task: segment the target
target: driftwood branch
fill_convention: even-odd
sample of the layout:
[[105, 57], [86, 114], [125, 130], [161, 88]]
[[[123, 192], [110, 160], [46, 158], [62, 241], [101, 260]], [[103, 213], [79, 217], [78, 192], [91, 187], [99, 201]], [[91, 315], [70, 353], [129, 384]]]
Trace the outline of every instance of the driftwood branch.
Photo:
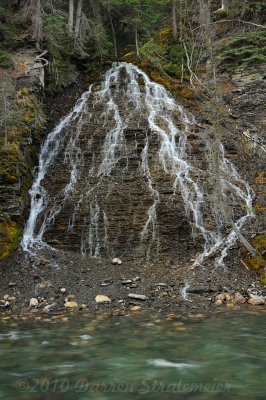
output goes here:
[[227, 22], [239, 22], [241, 23], [250, 25], [264, 29], [266, 29], [266, 26], [258, 24], [256, 24], [252, 22], [245, 21], [240, 19], [225, 19], [217, 21], [216, 21], [204, 24], [197, 27], [193, 30], [193, 32], [203, 27], [204, 26], [208, 25], [212, 25]]
[[240, 260], [240, 261], [247, 270], [249, 270], [249, 269], [245, 262], [241, 259]]
[[24, 76], [29, 76], [29, 72], [34, 69], [37, 69], [44, 68], [50, 64], [49, 61], [42, 57], [45, 56], [48, 52], [48, 50], [45, 50], [39, 55], [35, 57], [33, 61], [36, 62], [44, 62], [44, 64], [35, 65], [31, 67], [29, 67]]
[[253, 247], [242, 234], [235, 224], [231, 218], [229, 221], [232, 227], [238, 238], [249, 252], [255, 257], [261, 256], [260, 255], [260, 253], [256, 251]]

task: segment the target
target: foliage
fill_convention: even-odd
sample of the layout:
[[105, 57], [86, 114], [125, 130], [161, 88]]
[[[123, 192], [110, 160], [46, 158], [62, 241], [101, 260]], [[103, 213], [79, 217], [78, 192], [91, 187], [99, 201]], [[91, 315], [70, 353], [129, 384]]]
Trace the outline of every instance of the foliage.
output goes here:
[[230, 17], [237, 18], [241, 18], [245, 20], [253, 20], [254, 18], [262, 22], [265, 21], [265, 14], [266, 8], [265, 1], [263, 0], [252, 0], [244, 1], [234, 0], [230, 0], [228, 3], [228, 12]]
[[[188, 77], [189, 73], [185, 62], [186, 58], [185, 51], [182, 43], [173, 40], [171, 27], [166, 27], [140, 49], [140, 53], [156, 68], [161, 71], [176, 77], [180, 78], [183, 76]], [[191, 54], [191, 49], [190, 46], [187, 50], [189, 55]]]
[[265, 47], [266, 33], [264, 29], [260, 31], [254, 31], [248, 32], [243, 36], [239, 36], [235, 38], [227, 43], [221, 48], [221, 52], [218, 58], [219, 62], [219, 67], [221, 71], [226, 71], [239, 70], [244, 69], [250, 65], [256, 63], [260, 61], [266, 61], [266, 45]]
[[59, 18], [50, 14], [41, 14], [43, 21], [43, 29], [46, 48], [48, 49], [51, 60], [47, 81], [47, 90], [51, 92], [57, 91], [69, 85], [75, 81], [78, 75], [75, 65], [71, 61], [71, 57], [74, 53], [73, 40], [67, 33], [67, 24]]
[[19, 39], [17, 35], [16, 34], [16, 29], [12, 23], [7, 21], [10, 21], [10, 14], [6, 8], [0, 7], [0, 13], [2, 16], [2, 22], [0, 19], [0, 66], [3, 68], [7, 68], [11, 66], [11, 62], [12, 54], [11, 52], [14, 45]]

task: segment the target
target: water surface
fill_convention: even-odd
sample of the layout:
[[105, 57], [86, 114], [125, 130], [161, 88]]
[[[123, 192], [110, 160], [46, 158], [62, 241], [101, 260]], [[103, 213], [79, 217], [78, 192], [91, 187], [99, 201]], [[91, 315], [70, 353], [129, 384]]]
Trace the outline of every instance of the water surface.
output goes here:
[[102, 400], [117, 399], [139, 400], [143, 399], [220, 400], [265, 399], [265, 377], [266, 357], [265, 346], [266, 332], [265, 314], [261, 311], [230, 316], [189, 317], [185, 320], [167, 321], [157, 316], [100, 317], [94, 318], [81, 316], [69, 319], [57, 319], [31, 322], [27, 321], [3, 320], [1, 324], [0, 337], [0, 364], [1, 368], [0, 391], [0, 398], [11, 400], [59, 399], [72, 400], [98, 399]]

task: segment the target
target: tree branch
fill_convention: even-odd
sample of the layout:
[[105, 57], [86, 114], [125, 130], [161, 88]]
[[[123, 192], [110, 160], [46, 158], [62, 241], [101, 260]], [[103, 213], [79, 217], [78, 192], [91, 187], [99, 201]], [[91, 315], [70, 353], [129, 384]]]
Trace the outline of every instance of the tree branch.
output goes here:
[[199, 29], [204, 26], [227, 22], [238, 22], [242, 23], [247, 24], [261, 28], [266, 29], [266, 26], [258, 24], [252, 23], [253, 22], [244, 21], [240, 19], [234, 19], [228, 20], [230, 19], [226, 19], [224, 20], [216, 21], [208, 23], [201, 25], [198, 27], [194, 28], [193, 32]]

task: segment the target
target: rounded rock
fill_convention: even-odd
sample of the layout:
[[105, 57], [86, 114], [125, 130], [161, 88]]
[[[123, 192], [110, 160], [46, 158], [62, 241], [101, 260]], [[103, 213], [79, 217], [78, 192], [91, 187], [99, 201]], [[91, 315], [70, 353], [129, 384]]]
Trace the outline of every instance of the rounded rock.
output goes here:
[[30, 306], [37, 306], [39, 304], [38, 299], [34, 298], [33, 297], [30, 301]]
[[108, 297], [104, 295], [97, 295], [95, 299], [96, 302], [98, 303], [111, 302], [111, 299]]

